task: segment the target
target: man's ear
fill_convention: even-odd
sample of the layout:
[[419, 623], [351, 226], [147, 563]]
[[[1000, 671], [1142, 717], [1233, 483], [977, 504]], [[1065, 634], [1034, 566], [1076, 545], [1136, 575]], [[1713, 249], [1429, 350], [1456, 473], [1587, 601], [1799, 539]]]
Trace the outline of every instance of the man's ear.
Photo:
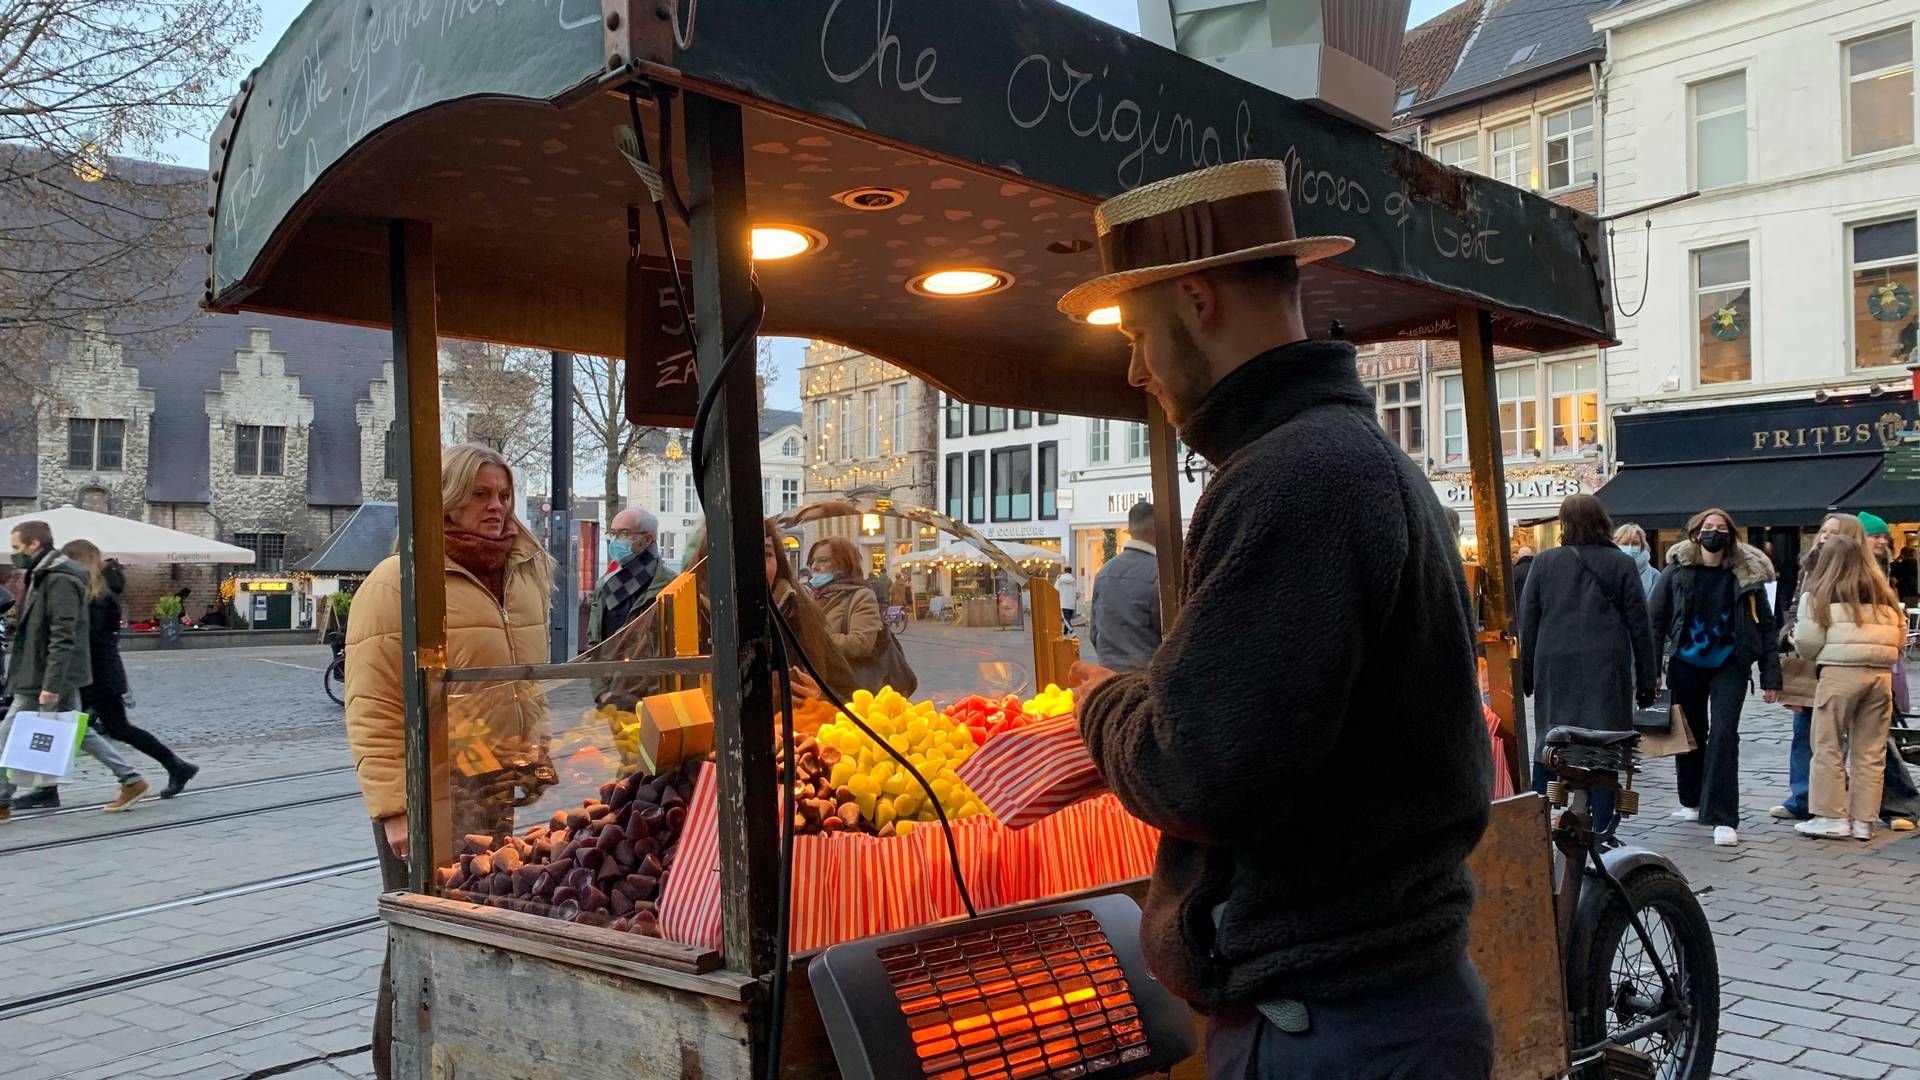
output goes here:
[[1213, 282], [1203, 275], [1197, 273], [1182, 276], [1173, 282], [1176, 311], [1191, 329], [1197, 330], [1210, 327], [1217, 319], [1219, 314], [1219, 297]]

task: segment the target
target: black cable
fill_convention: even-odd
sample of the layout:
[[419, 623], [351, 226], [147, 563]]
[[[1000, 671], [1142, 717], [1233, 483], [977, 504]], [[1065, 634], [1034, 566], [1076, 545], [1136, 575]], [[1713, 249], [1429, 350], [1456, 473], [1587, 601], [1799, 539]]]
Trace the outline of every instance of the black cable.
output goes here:
[[663, 191], [668, 202], [683, 223], [690, 222], [690, 210], [681, 196], [677, 186], [677, 177], [672, 163], [674, 119], [673, 92], [670, 88], [656, 88], [655, 98], [660, 115], [660, 154]]
[[[790, 678], [782, 678], [780, 682], [783, 713], [781, 736], [785, 761], [784, 768], [778, 885], [777, 924], [775, 932], [776, 967], [770, 993], [770, 1017], [768, 1051], [768, 1080], [778, 1080], [791, 940], [793, 854], [795, 831], [795, 783], [798, 765], [795, 752], [793, 697]], [[782, 635], [773, 635], [773, 659], [780, 672], [789, 671]], [[777, 619], [779, 612], [769, 590], [769, 609]]]

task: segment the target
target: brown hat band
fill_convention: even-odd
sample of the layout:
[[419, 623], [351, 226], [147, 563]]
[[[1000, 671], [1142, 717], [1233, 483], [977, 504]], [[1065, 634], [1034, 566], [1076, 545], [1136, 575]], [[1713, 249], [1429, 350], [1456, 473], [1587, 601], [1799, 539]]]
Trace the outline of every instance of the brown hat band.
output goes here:
[[1108, 273], [1185, 263], [1296, 238], [1289, 196], [1285, 190], [1262, 190], [1216, 200], [1200, 201], [1131, 221], [1114, 224], [1099, 240], [1104, 269]]

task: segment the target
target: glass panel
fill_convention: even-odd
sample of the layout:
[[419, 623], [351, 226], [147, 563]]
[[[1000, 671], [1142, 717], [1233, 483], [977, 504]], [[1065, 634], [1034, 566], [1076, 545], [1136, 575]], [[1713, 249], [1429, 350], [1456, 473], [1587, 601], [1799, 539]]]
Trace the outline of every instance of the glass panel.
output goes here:
[[1911, 258], [1916, 254], [1916, 220], [1912, 217], [1853, 227], [1853, 261], [1860, 264], [1902, 257]]
[[398, 478], [398, 435], [395, 427], [391, 422], [387, 427], [384, 437], [383, 460], [383, 477], [390, 480]]
[[1013, 413], [1012, 426], [1017, 429], [1024, 429], [1032, 426], [1033, 412], [1026, 410], [1015, 410]]
[[1859, 76], [1910, 63], [1912, 59], [1912, 37], [1910, 28], [1903, 28], [1851, 43], [1848, 47], [1850, 76]]
[[973, 451], [968, 454], [967, 464], [969, 500], [968, 522], [977, 523], [985, 521], [987, 495], [985, 470], [986, 464], [984, 451]]
[[1851, 153], [1856, 155], [1912, 145], [1914, 140], [1913, 72], [1909, 69], [1854, 81], [1850, 87], [1849, 116]]
[[1914, 297], [1920, 294], [1920, 275], [1916, 275], [1916, 263], [1910, 261], [1867, 269], [1857, 269], [1852, 273], [1851, 304], [1855, 365], [1861, 367], [1907, 364], [1914, 361], [1915, 333]]
[[1699, 188], [1706, 189], [1745, 182], [1747, 174], [1747, 160], [1745, 115], [1743, 111], [1699, 121], [1697, 125], [1696, 150], [1697, 154], [1696, 177]]
[[125, 421], [118, 419], [106, 419], [98, 421], [98, 468], [104, 470], [119, 470], [122, 466]]
[[261, 427], [261, 463], [260, 470], [262, 475], [281, 475], [283, 471], [283, 456], [285, 427]]
[[239, 475], [257, 475], [259, 471], [259, 427], [250, 425], [237, 425], [235, 431], [235, 472]]
[[1744, 285], [1735, 288], [1703, 291], [1698, 299], [1698, 325], [1700, 380], [1703, 384], [1744, 381], [1751, 377], [1752, 314], [1749, 289]]
[[1744, 242], [1721, 247], [1703, 250], [1697, 253], [1697, 279], [1699, 287], [1707, 288], [1749, 281], [1748, 245]]
[[1731, 74], [1696, 84], [1694, 88], [1696, 115], [1706, 115], [1727, 110], [1745, 108], [1745, 72], [1736, 72]]
[[1058, 443], [1048, 442], [1039, 445], [1039, 516], [1043, 519], [1053, 519], [1058, 517], [1056, 496], [1058, 484]]
[[963, 484], [963, 455], [957, 453], [947, 455], [945, 472], [946, 492], [946, 514], [957, 520], [963, 516], [964, 489]]
[[675, 495], [676, 487], [671, 473], [662, 468], [657, 474], [656, 495], [656, 505], [654, 509], [659, 513], [675, 513]]
[[1031, 502], [1033, 485], [1031, 447], [1019, 447], [1009, 453], [1009, 485], [1011, 498], [1009, 517], [1014, 520], [1030, 520], [1032, 516]]
[[1417, 405], [1406, 406], [1403, 411], [1406, 417], [1407, 438], [1403, 446], [1410, 454], [1418, 455], [1424, 446], [1424, 432], [1422, 424], [1422, 408]]
[[70, 418], [69, 425], [68, 467], [74, 469], [92, 469], [94, 460], [94, 441], [95, 423], [92, 419]]

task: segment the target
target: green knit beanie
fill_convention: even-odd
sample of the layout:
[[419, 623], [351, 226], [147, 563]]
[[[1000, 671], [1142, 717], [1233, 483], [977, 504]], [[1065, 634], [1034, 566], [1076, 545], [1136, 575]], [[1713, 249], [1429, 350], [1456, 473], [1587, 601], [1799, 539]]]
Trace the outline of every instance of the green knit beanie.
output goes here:
[[1860, 512], [1857, 516], [1867, 536], [1890, 534], [1889, 524], [1882, 518], [1874, 514], [1866, 512]]

